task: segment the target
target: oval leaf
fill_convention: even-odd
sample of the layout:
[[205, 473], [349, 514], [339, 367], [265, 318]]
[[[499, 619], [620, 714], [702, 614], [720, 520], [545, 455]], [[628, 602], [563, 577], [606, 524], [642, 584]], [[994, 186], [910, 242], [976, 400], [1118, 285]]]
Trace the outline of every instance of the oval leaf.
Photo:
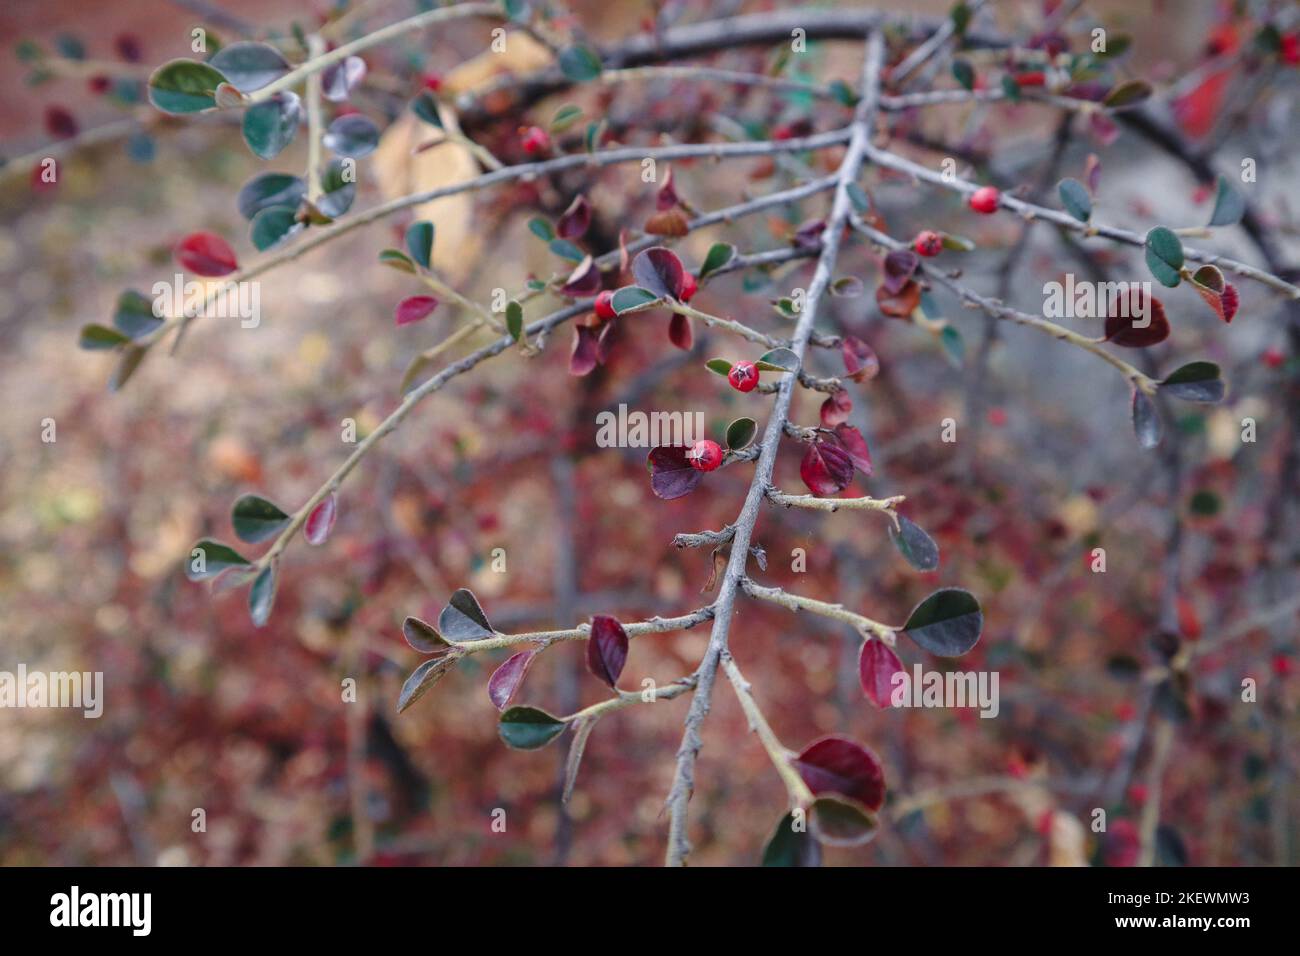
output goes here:
[[210, 58], [210, 66], [220, 71], [223, 76], [241, 92], [249, 93], [262, 88], [289, 72], [290, 65], [276, 48], [265, 43], [240, 41], [225, 45]]
[[734, 451], [739, 451], [751, 443], [757, 431], [757, 424], [752, 418], [742, 417], [731, 422], [728, 426], [726, 432], [726, 441], [729, 448]]
[[852, 481], [854, 469], [852, 460], [848, 452], [837, 444], [820, 441], [809, 445], [800, 465], [800, 476], [807, 486], [815, 495], [826, 497], [836, 494], [844, 489]]
[[501, 714], [499, 725], [499, 733], [503, 741], [509, 746], [516, 749], [529, 750], [539, 749], [553, 740], [562, 733], [566, 726], [565, 722], [540, 709], [526, 706], [512, 706]]
[[704, 478], [704, 473], [692, 467], [687, 457], [687, 448], [683, 446], [662, 446], [652, 449], [647, 458], [648, 467], [651, 473], [652, 490], [657, 497], [667, 500], [672, 500], [689, 494], [695, 490]]
[[939, 566], [940, 556], [938, 546], [924, 530], [905, 516], [898, 515], [898, 531], [890, 530], [890, 537], [898, 551], [915, 570], [926, 572], [935, 570]]
[[685, 270], [680, 260], [675, 253], [665, 247], [653, 247], [638, 254], [632, 262], [633, 274], [637, 285], [649, 291], [658, 298], [668, 298], [679, 299], [684, 287]]
[[831, 793], [846, 797], [874, 811], [883, 805], [885, 793], [884, 773], [879, 761], [873, 752], [850, 739], [839, 735], [830, 735], [813, 742], [796, 757], [792, 758], [792, 764], [815, 796]]
[[269, 172], [257, 175], [242, 187], [237, 198], [237, 206], [240, 213], [245, 219], [251, 220], [263, 209], [273, 206], [286, 206], [296, 208], [307, 193], [306, 183], [299, 177], [284, 173]]
[[323, 544], [327, 539], [335, 523], [337, 512], [337, 497], [335, 493], [331, 492], [311, 510], [304, 524], [304, 535], [309, 544], [316, 546]]
[[796, 819], [793, 811], [786, 814], [777, 825], [765, 848], [761, 865], [765, 867], [820, 867], [822, 858], [820, 845], [804, 825], [796, 829], [795, 824]]
[[520, 688], [532, 661], [538, 652], [535, 648], [513, 654], [495, 670], [488, 681], [488, 690], [489, 698], [499, 711], [503, 711], [509, 704]]
[[207, 64], [187, 59], [177, 59], [169, 62], [155, 70], [148, 80], [148, 94], [150, 102], [161, 111], [173, 114], [186, 114], [214, 108], [216, 88], [227, 80], [218, 70]]
[[1215, 206], [1208, 226], [1219, 226], [1236, 225], [1242, 218], [1245, 211], [1245, 200], [1237, 190], [1233, 188], [1225, 177], [1219, 176], [1217, 182], [1217, 186]]
[[903, 629], [912, 640], [924, 649], [939, 657], [956, 657], [966, 653], [978, 643], [984, 619], [978, 601], [969, 592], [959, 588], [947, 588], [935, 592], [922, 601], [911, 613]]
[[457, 590], [451, 597], [439, 616], [438, 629], [450, 641], [470, 641], [491, 637], [494, 631], [485, 614], [471, 591], [463, 588]]
[[1200, 361], [1182, 366], [1162, 381], [1159, 386], [1168, 394], [1183, 400], [1204, 403], [1216, 403], [1222, 400], [1225, 392], [1225, 386], [1221, 376], [1219, 366], [1215, 363]]
[[[250, 566], [251, 562], [228, 545], [209, 539], [202, 539], [193, 546], [190, 554], [186, 561], [186, 577], [192, 581], [199, 581], [213, 578], [229, 568], [246, 567]], [[201, 554], [195, 555], [195, 550]]]
[[402, 632], [405, 640], [411, 648], [422, 654], [429, 655], [439, 655], [447, 653], [453, 649], [451, 644], [444, 640], [435, 628], [426, 622], [413, 616], [409, 616], [403, 621]]
[[237, 270], [238, 264], [234, 251], [222, 237], [210, 232], [195, 232], [183, 238], [174, 249], [174, 255], [178, 264], [187, 271], [205, 277], [217, 277], [227, 275]]
[[818, 841], [826, 845], [850, 847], [866, 844], [875, 836], [878, 826], [876, 818], [868, 809], [853, 801], [841, 799], [836, 796], [824, 796], [817, 799], [811, 806], [808, 814], [810, 831]]
[[1077, 180], [1072, 178], [1068, 178], [1061, 181], [1058, 187], [1058, 193], [1064, 207], [1073, 217], [1081, 222], [1087, 222], [1090, 218], [1092, 210], [1092, 203], [1091, 198], [1085, 186]]
[[905, 673], [902, 665], [894, 650], [879, 639], [871, 639], [864, 642], [860, 652], [859, 663], [859, 673], [860, 683], [865, 695], [879, 708], [883, 709], [892, 706], [892, 694], [895, 686], [894, 674]]
[[405, 235], [405, 243], [412, 259], [426, 269], [430, 269], [431, 257], [435, 234], [434, 224], [429, 221], [418, 221], [411, 224], [408, 228]]
[[255, 627], [260, 628], [264, 626], [269, 619], [274, 603], [278, 575], [276, 566], [273, 562], [272, 565], [262, 570], [255, 579], [250, 590], [248, 603], [250, 616]]
[[431, 296], [423, 295], [405, 297], [396, 306], [394, 312], [395, 323], [399, 327], [413, 323], [425, 318], [435, 310], [439, 303], [437, 299]]
[[628, 651], [628, 638], [623, 627], [615, 618], [605, 615], [597, 615], [592, 618], [591, 631], [587, 646], [586, 658], [588, 668], [592, 674], [610, 687], [614, 688], [626, 662]]
[[1147, 395], [1139, 389], [1135, 389], [1133, 394], [1131, 414], [1134, 431], [1141, 447], [1149, 450], [1157, 447], [1161, 439], [1161, 423], [1158, 411], [1155, 405]]
[[335, 118], [322, 138], [322, 143], [330, 150], [341, 157], [360, 158], [370, 154], [377, 147], [379, 139], [379, 129], [373, 121], [361, 114], [349, 114]]
[[301, 103], [297, 95], [291, 92], [283, 92], [251, 107], [245, 112], [242, 127], [243, 136], [251, 151], [260, 158], [268, 160], [274, 158], [293, 141], [302, 117]]
[[1184, 263], [1184, 253], [1178, 236], [1169, 229], [1161, 226], [1148, 231], [1145, 241], [1145, 256], [1148, 267], [1157, 280], [1167, 287], [1176, 287], [1181, 281], [1180, 271]]
[[402, 713], [434, 686], [450, 671], [451, 667], [460, 657], [455, 654], [446, 654], [421, 663], [406, 680], [399, 694], [397, 713]]
[[270, 501], [257, 495], [245, 494], [238, 498], [232, 508], [231, 519], [234, 530], [238, 538], [247, 543], [258, 543], [277, 535], [289, 522], [291, 517]]
[[611, 299], [611, 306], [617, 316], [632, 310], [660, 300], [658, 296], [646, 289], [635, 286], [626, 286], [615, 291]]

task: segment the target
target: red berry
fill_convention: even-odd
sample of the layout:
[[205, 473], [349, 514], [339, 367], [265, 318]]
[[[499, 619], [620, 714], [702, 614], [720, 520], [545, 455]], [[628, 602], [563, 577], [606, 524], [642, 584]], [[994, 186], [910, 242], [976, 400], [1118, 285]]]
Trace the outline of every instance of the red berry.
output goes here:
[[999, 206], [1000, 192], [994, 187], [986, 186], [978, 189], [972, 194], [969, 200], [969, 205], [972, 210], [984, 214], [993, 214]]
[[699, 440], [688, 450], [687, 457], [691, 463], [692, 467], [699, 471], [708, 472], [715, 470], [721, 463], [723, 455], [721, 448], [716, 442], [709, 440]]
[[1292, 673], [1293, 667], [1291, 659], [1287, 656], [1283, 654], [1276, 654], [1271, 661], [1271, 666], [1274, 674], [1280, 677], [1287, 677]]
[[1263, 352], [1261, 356], [1262, 361], [1268, 368], [1275, 369], [1281, 367], [1285, 360], [1285, 356], [1281, 350], [1275, 347], [1270, 347]]
[[680, 297], [682, 302], [688, 302], [694, 297], [698, 290], [698, 282], [693, 274], [686, 272], [684, 275], [681, 293]]
[[759, 383], [759, 373], [754, 363], [748, 362], [737, 362], [730, 368], [728, 375], [728, 379], [733, 388], [746, 393], [751, 392]]
[[95, 75], [90, 78], [88, 82], [89, 87], [92, 93], [97, 94], [102, 94], [108, 91], [110, 84], [110, 78], [104, 75]]
[[616, 317], [616, 313], [612, 305], [613, 291], [609, 290], [603, 290], [597, 295], [594, 306], [596, 316], [603, 321], [607, 321]]
[[1281, 40], [1280, 54], [1283, 61], [1289, 65], [1300, 65], [1300, 33], [1293, 32], [1284, 35]]
[[937, 255], [942, 251], [943, 245], [942, 237], [937, 232], [930, 230], [924, 230], [917, 235], [914, 241], [914, 249], [917, 254], [926, 257], [932, 257]]
[[538, 126], [532, 126], [522, 131], [522, 145], [525, 152], [531, 155], [535, 155], [549, 150], [550, 142], [548, 134]]
[[436, 73], [429, 72], [421, 75], [420, 79], [421, 87], [433, 92], [437, 92], [441, 89], [443, 81], [441, 76]]

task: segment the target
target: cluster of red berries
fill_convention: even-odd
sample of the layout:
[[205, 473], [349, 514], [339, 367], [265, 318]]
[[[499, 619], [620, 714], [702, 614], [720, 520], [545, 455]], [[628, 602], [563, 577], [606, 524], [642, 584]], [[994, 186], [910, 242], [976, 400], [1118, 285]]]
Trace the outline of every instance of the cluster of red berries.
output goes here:
[[688, 451], [686, 456], [693, 469], [703, 472], [710, 472], [716, 469], [721, 465], [723, 454], [721, 447], [714, 441], [705, 439], [695, 442]]

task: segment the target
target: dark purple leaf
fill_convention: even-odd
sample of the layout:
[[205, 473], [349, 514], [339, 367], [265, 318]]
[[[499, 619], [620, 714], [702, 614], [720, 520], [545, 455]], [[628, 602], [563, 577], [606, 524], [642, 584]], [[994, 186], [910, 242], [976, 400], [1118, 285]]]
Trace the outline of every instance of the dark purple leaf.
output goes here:
[[672, 344], [685, 351], [689, 351], [693, 344], [693, 331], [689, 317], [675, 312], [670, 319], [669, 332], [669, 338]]
[[626, 662], [628, 651], [628, 637], [623, 627], [615, 618], [605, 615], [597, 615], [592, 618], [591, 631], [587, 646], [587, 665], [592, 674], [610, 687], [614, 688]]
[[593, 296], [600, 291], [601, 279], [599, 268], [595, 266], [593, 258], [588, 254], [577, 266], [569, 276], [561, 290], [562, 294], [571, 298], [579, 298]]
[[847, 376], [857, 382], [873, 379], [879, 372], [879, 360], [872, 348], [860, 338], [850, 335], [844, 337], [841, 347], [842, 356]]
[[834, 427], [835, 436], [848, 454], [855, 468], [868, 477], [873, 474], [873, 466], [867, 444], [861, 433], [856, 427], [843, 423]]
[[495, 670], [488, 682], [488, 693], [492, 702], [499, 711], [503, 711], [510, 703], [518, 691], [538, 649], [530, 649], [513, 654]]
[[590, 225], [592, 212], [590, 203], [584, 195], [578, 195], [561, 216], [556, 225], [556, 233], [562, 238], [572, 240], [577, 239], [586, 233]]
[[894, 250], [887, 255], [884, 262], [884, 278], [881, 283], [891, 296], [897, 296], [911, 279], [916, 271], [919, 264], [919, 256], [911, 250]]
[[684, 446], [659, 446], [650, 451], [647, 462], [651, 475], [652, 489], [655, 495], [666, 500], [680, 498], [693, 492], [703, 479], [704, 473], [694, 468], [687, 457], [688, 449]]
[[685, 284], [685, 270], [678, 256], [668, 248], [659, 246], [647, 249], [636, 256], [632, 263], [633, 276], [637, 285], [650, 291], [660, 298], [680, 299]]

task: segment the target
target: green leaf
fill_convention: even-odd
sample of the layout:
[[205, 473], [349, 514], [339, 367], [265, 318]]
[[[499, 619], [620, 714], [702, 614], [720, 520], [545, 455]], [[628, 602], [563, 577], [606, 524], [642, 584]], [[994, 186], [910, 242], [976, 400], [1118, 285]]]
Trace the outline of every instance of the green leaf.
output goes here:
[[321, 177], [321, 186], [324, 193], [317, 199], [317, 206], [320, 211], [331, 218], [335, 218], [346, 213], [354, 201], [357, 189], [354, 164], [350, 164], [341, 159], [333, 159], [327, 165]]
[[500, 736], [507, 745], [515, 749], [530, 750], [539, 749], [552, 741], [564, 731], [566, 723], [540, 709], [526, 706], [512, 706], [501, 714], [499, 725]]
[[400, 250], [390, 248], [380, 251], [378, 258], [379, 262], [399, 271], [415, 274], [417, 270], [415, 264], [412, 259]]
[[1168, 376], [1158, 386], [1171, 396], [1184, 400], [1201, 403], [1217, 403], [1224, 397], [1225, 387], [1219, 366], [1213, 362], [1199, 361], [1184, 365]]
[[898, 515], [899, 529], [897, 533], [891, 528], [889, 532], [891, 540], [899, 552], [914, 569], [925, 572], [933, 571], [939, 566], [940, 554], [938, 546], [922, 528], [904, 516]]
[[585, 150], [589, 153], [593, 153], [598, 149], [601, 142], [607, 125], [607, 121], [603, 120], [590, 122], [587, 127], [584, 137], [584, 144]]
[[1145, 241], [1145, 256], [1148, 267], [1156, 279], [1166, 286], [1171, 288], [1179, 285], [1181, 280], [1180, 271], [1184, 264], [1184, 253], [1178, 236], [1166, 227], [1158, 226], [1148, 232]]
[[1110, 90], [1102, 100], [1102, 105], [1112, 109], [1124, 109], [1138, 105], [1150, 97], [1153, 93], [1153, 89], [1150, 84], [1142, 80], [1128, 80], [1117, 85]]
[[1208, 225], [1213, 226], [1224, 226], [1237, 224], [1243, 216], [1245, 211], [1245, 201], [1241, 194], [1231, 186], [1225, 177], [1219, 176], [1217, 182], [1217, 190], [1214, 210]]
[[405, 243], [412, 259], [426, 269], [430, 269], [431, 257], [435, 234], [435, 228], [433, 222], [421, 220], [413, 223], [408, 228], [405, 235]]
[[806, 826], [796, 830], [794, 812], [789, 812], [781, 819], [765, 847], [761, 866], [766, 867], [816, 867], [821, 865], [821, 848]]
[[130, 344], [124, 349], [109, 381], [109, 387], [110, 391], [116, 392], [123, 388], [138, 369], [147, 354], [147, 349], [138, 345]]
[[1019, 103], [1022, 99], [1020, 86], [1016, 80], [1010, 75], [1004, 74], [1001, 78], [1000, 82], [1001, 88], [1007, 100], [1012, 103]]
[[700, 280], [730, 264], [737, 256], [737, 249], [733, 244], [719, 242], [712, 245], [708, 251], [699, 272]]
[[267, 172], [254, 177], [241, 188], [237, 200], [237, 207], [240, 213], [245, 219], [250, 220], [262, 209], [277, 205], [296, 207], [307, 194], [307, 186], [304, 179], [287, 173]]
[[303, 228], [296, 220], [296, 208], [287, 206], [272, 206], [259, 211], [251, 223], [250, 238], [256, 248], [261, 251], [271, 248]]
[[526, 0], [503, 0], [503, 6], [507, 16], [511, 21], [522, 23], [527, 22], [531, 12], [531, 4]]
[[583, 115], [582, 109], [574, 104], [565, 104], [555, 111], [549, 124], [549, 130], [553, 133], [560, 133], [574, 125]]
[[1081, 222], [1087, 222], [1090, 218], [1092, 210], [1092, 203], [1090, 195], [1082, 183], [1072, 178], [1067, 178], [1062, 180], [1058, 186], [1058, 192], [1063, 205], [1069, 214]]
[[220, 71], [223, 76], [242, 93], [250, 93], [268, 85], [289, 72], [290, 65], [277, 49], [265, 43], [241, 41], [229, 44], [221, 49], [208, 60], [210, 66]]
[[648, 290], [638, 286], [626, 286], [615, 291], [611, 299], [611, 305], [616, 315], [621, 315], [630, 310], [658, 301], [658, 297]]
[[1211, 490], [1202, 489], [1195, 491], [1189, 500], [1188, 508], [1192, 514], [1202, 517], [1211, 517], [1221, 512], [1222, 504], [1220, 497]]
[[1155, 448], [1160, 443], [1162, 427], [1160, 417], [1155, 405], [1147, 395], [1139, 389], [1134, 389], [1131, 410], [1131, 418], [1135, 434], [1141, 447], [1148, 450]]
[[244, 494], [237, 499], [232, 508], [231, 521], [237, 537], [247, 543], [258, 543], [274, 536], [289, 523], [291, 517], [269, 500], [253, 494]]
[[706, 367], [717, 374], [727, 378], [729, 374], [732, 363], [727, 360], [720, 358], [716, 358], [706, 361]]
[[786, 348], [778, 348], [763, 354], [755, 364], [760, 371], [775, 371], [794, 372], [798, 371], [800, 364], [798, 356], [791, 350]]
[[255, 627], [262, 628], [268, 621], [274, 604], [277, 582], [277, 569], [274, 563], [261, 571], [254, 581], [250, 590], [248, 603], [250, 616]]
[[961, 0], [955, 3], [950, 12], [950, 17], [954, 26], [954, 31], [957, 36], [964, 35], [971, 19], [971, 11], [969, 5]]
[[924, 649], [939, 657], [955, 657], [967, 653], [978, 641], [984, 619], [978, 601], [969, 592], [959, 588], [946, 588], [935, 592], [920, 603], [912, 612], [903, 628], [908, 637]]
[[568, 261], [576, 263], [581, 262], [586, 256], [578, 247], [568, 240], [562, 239], [556, 239], [550, 242], [550, 250], [556, 255]]
[[155, 314], [152, 301], [136, 290], [126, 290], [118, 297], [113, 319], [114, 327], [128, 337], [134, 339], [147, 335], [163, 324], [164, 319]]
[[1122, 56], [1132, 46], [1132, 37], [1126, 34], [1116, 34], [1107, 36], [1105, 43], [1105, 49], [1095, 54], [1098, 59], [1113, 59]]
[[854, 182], [847, 185], [846, 192], [853, 206], [858, 213], [867, 213], [871, 207], [871, 202], [865, 193], [857, 183]]
[[186, 577], [192, 581], [199, 581], [213, 578], [228, 568], [235, 567], [250, 566], [251, 562], [229, 546], [210, 539], [203, 539], [195, 543], [186, 562]]
[[552, 226], [546, 219], [539, 217], [535, 217], [529, 220], [528, 227], [531, 232], [544, 241], [549, 243], [556, 239], [556, 235]]
[[962, 87], [968, 91], [974, 91], [975, 75], [974, 70], [969, 62], [964, 59], [958, 58], [953, 60], [951, 68], [953, 76]]
[[952, 251], [965, 252], [973, 251], [976, 247], [976, 243], [968, 238], [958, 235], [948, 234], [946, 233], [942, 235], [942, 244], [944, 249]]
[[751, 443], [757, 432], [757, 424], [753, 418], [743, 417], [733, 421], [727, 426], [726, 435], [727, 446], [734, 451], [742, 450]]
[[878, 830], [877, 818], [869, 809], [858, 802], [842, 796], [829, 794], [818, 797], [810, 807], [808, 814], [810, 832], [823, 844], [834, 846], [857, 846], [869, 842]]
[[411, 111], [422, 121], [439, 129], [444, 128], [438, 109], [436, 98], [428, 91], [423, 91], [412, 100], [410, 106]]
[[86, 324], [80, 331], [78, 343], [79, 347], [86, 350], [106, 350], [115, 348], [130, 341], [129, 337], [112, 328], [97, 324]]
[[297, 95], [286, 91], [247, 109], [243, 117], [242, 130], [244, 139], [252, 152], [260, 158], [269, 160], [278, 155], [295, 137], [302, 115], [301, 103]]
[[338, 156], [353, 158], [360, 158], [368, 155], [376, 149], [379, 141], [379, 130], [375, 123], [367, 117], [359, 114], [348, 114], [338, 117], [331, 123], [322, 139], [323, 145]]
[[849, 85], [842, 80], [835, 80], [830, 85], [830, 91], [834, 99], [841, 105], [850, 108], [854, 108], [858, 101], [858, 97], [849, 86]]
[[560, 69], [566, 78], [575, 83], [585, 82], [599, 77], [602, 71], [602, 66], [599, 57], [587, 47], [576, 45], [563, 50], [560, 54], [559, 59]]
[[956, 368], [960, 368], [964, 365], [965, 347], [964, 340], [959, 330], [951, 325], [945, 325], [938, 337], [945, 356], [951, 365]]
[[521, 342], [523, 335], [523, 310], [521, 304], [514, 300], [507, 302], [506, 313], [506, 325], [509, 333], [516, 343]]
[[148, 82], [149, 99], [154, 106], [163, 112], [180, 115], [198, 112], [214, 108], [216, 87], [228, 80], [218, 70], [207, 64], [187, 59], [177, 59], [164, 64], [152, 73]]

